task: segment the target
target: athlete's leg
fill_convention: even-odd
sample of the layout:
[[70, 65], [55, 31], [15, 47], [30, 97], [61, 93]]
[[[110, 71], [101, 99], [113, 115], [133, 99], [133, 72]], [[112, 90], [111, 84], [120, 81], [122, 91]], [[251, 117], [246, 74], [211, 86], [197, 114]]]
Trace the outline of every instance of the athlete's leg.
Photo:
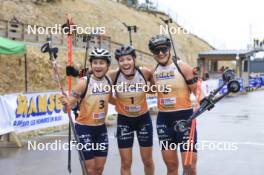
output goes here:
[[94, 132], [93, 127], [85, 125], [83, 125], [75, 124], [75, 128], [80, 142], [83, 146], [83, 150], [80, 151], [82, 151], [84, 156], [86, 169], [89, 174], [90, 175], [95, 175], [95, 166], [94, 151], [92, 150], [93, 138], [92, 136]]
[[132, 150], [134, 138], [134, 131], [131, 126], [131, 123], [130, 118], [123, 116], [119, 114], [118, 116], [117, 123], [117, 139], [119, 151], [121, 159], [121, 175], [131, 175], [132, 156]]
[[[195, 152], [191, 153], [193, 154], [192, 157], [191, 171], [191, 175], [196, 175], [197, 173], [196, 174], [197, 170], [196, 172], [197, 157], [197, 153]], [[182, 160], [183, 164], [182, 162], [183, 165], [182, 165], [184, 168], [184, 163], [186, 156], [187, 152], [182, 152], [181, 155]]]
[[196, 171], [197, 159], [197, 148], [196, 150], [197, 142], [197, 131], [195, 128], [194, 134], [194, 138], [193, 142], [194, 144], [189, 148], [189, 144], [188, 144], [190, 133], [189, 133], [191, 125], [190, 127], [189, 125], [189, 131], [185, 133], [177, 133], [178, 136], [180, 140], [179, 142], [181, 143], [180, 148], [181, 153], [182, 165], [184, 168], [184, 163], [187, 155], [187, 151], [190, 149], [193, 152], [189, 152], [188, 159], [187, 161], [190, 161], [190, 154], [192, 154], [191, 167], [187, 167], [190, 168], [191, 168], [191, 173], [192, 175], [196, 175], [197, 169]]
[[[192, 157], [191, 163], [191, 166], [186, 168], [191, 168], [191, 173], [192, 175], [196, 175], [197, 153], [197, 148], [196, 150], [197, 142], [197, 131], [195, 127], [194, 133], [193, 137], [194, 135], [193, 142], [192, 140], [193, 145], [190, 145], [189, 142], [191, 127], [191, 123], [188, 127], [188, 131], [184, 132], [176, 132], [178, 141], [180, 143], [180, 147], [182, 163], [182, 167], [184, 167], [184, 163], [187, 155], [187, 151], [189, 150], [193, 152], [189, 152], [187, 163], [190, 163], [190, 157]], [[184, 110], [186, 111], [181, 111], [181, 116], [184, 116], [185, 121], [193, 112], [192, 110]], [[192, 153], [192, 156], [191, 155]]]
[[93, 140], [95, 140], [95, 145], [93, 149], [95, 149], [94, 151], [95, 159], [95, 163], [96, 175], [102, 175], [104, 169], [104, 165], [105, 165], [108, 152], [108, 137], [106, 125], [100, 125], [102, 126], [98, 126], [96, 132], [95, 137], [97, 137]]
[[158, 114], [157, 121], [157, 132], [159, 139], [159, 143], [162, 154], [163, 159], [165, 164], [167, 168], [167, 174], [170, 175], [178, 175], [178, 169], [179, 163], [177, 153], [177, 144], [175, 138], [175, 133], [173, 129], [170, 125], [172, 122], [169, 120], [168, 115], [167, 113], [163, 113], [159, 112]]
[[89, 175], [96, 175], [96, 174], [95, 159], [93, 158], [94, 159], [85, 160], [85, 164], [87, 171]]
[[145, 175], [154, 175], [154, 164], [152, 156], [152, 147], [140, 147], [140, 152], [142, 160], [144, 164], [144, 169]]
[[167, 168], [167, 174], [170, 175], [178, 175], [178, 169], [179, 163], [177, 154], [176, 150], [163, 150], [162, 152], [162, 156]]
[[119, 149], [119, 151], [121, 158], [121, 175], [131, 175], [131, 171], [132, 159], [132, 147], [130, 148], [123, 148]]
[[95, 157], [95, 167], [96, 175], [102, 175], [104, 168], [104, 166], [106, 162], [106, 157]]
[[148, 112], [140, 116], [136, 119], [137, 121], [137, 127], [136, 132], [137, 130], [137, 136], [140, 147], [140, 152], [141, 156], [144, 166], [145, 175], [153, 175], [154, 173], [154, 165], [152, 155], [153, 137], [153, 130], [152, 123], [149, 112]]

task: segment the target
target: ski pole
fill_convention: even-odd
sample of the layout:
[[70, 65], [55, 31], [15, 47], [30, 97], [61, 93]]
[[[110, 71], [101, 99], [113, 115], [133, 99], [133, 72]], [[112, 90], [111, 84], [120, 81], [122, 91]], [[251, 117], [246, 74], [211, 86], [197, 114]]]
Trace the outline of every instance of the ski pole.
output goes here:
[[87, 74], [86, 70], [88, 55], [88, 53], [90, 45], [89, 43], [92, 37], [92, 35], [87, 35], [85, 38], [86, 46], [85, 50], [86, 49], [85, 53], [84, 66], [84, 75], [86, 75]]
[[[193, 150], [194, 144], [193, 146], [194, 141], [194, 137], [196, 125], [196, 121], [194, 118], [191, 123], [191, 128], [188, 141], [187, 143], [189, 144], [188, 146], [188, 150], [187, 150], [185, 159], [183, 165], [184, 165], [183, 170], [183, 175], [188, 174], [192, 174], [192, 166], [193, 154]], [[200, 102], [201, 94], [201, 88], [202, 80], [199, 76], [197, 83], [196, 96], [196, 101], [194, 107], [194, 112], [197, 112], [199, 103]]]
[[[49, 39], [47, 43], [44, 44], [41, 48], [41, 52], [44, 53], [48, 52], [53, 66], [53, 70], [56, 77], [56, 79], [59, 85], [61, 93], [66, 96], [68, 95], [64, 92], [64, 90], [61, 81], [57, 66], [56, 60], [57, 56], [58, 48], [52, 48], [51, 43], [51, 39]], [[71, 116], [71, 111], [69, 110], [67, 111], [69, 120], [74, 137], [77, 143], [81, 143], [80, 142], [79, 138], [75, 129], [73, 120]], [[78, 149], [79, 159], [80, 157], [80, 162], [82, 169], [83, 175], [88, 175], [87, 169], [84, 161], [85, 161], [84, 155], [82, 151]]]
[[160, 18], [166, 25], [168, 29], [169, 36], [171, 40], [172, 45], [174, 54], [176, 61], [178, 58], [176, 52], [176, 50], [173, 40], [170, 30], [170, 27], [169, 23], [172, 23], [172, 19], [170, 18], [168, 19], [164, 19], [160, 17]]
[[[72, 21], [72, 20], [69, 14], [67, 14], [67, 23], [66, 23], [69, 30], [68, 31], [67, 43], [68, 55], [67, 66], [71, 66], [72, 64], [72, 34], [70, 26], [73, 24]], [[68, 170], [70, 174], [71, 172], [71, 151], [70, 147], [71, 148], [70, 144], [71, 140], [71, 124], [69, 121], [68, 132]], [[72, 80], [71, 76], [67, 76], [68, 84], [68, 94], [72, 93], [71, 92]]]
[[[181, 132], [185, 132], [188, 128], [188, 124], [192, 122], [192, 120], [196, 118], [206, 111], [209, 110], [211, 110], [217, 102], [218, 102], [230, 93], [237, 93], [240, 89], [240, 83], [236, 80], [232, 80], [227, 83], [227, 85], [228, 91], [218, 97], [214, 97], [216, 96], [212, 95], [213, 93], [213, 92], [216, 92], [216, 90], [212, 92], [208, 97], [205, 97], [205, 100], [201, 102], [200, 106], [198, 109], [198, 111], [193, 114], [189, 119], [185, 120], [180, 120], [173, 124], [174, 126], [174, 130]], [[220, 91], [218, 87], [217, 90], [219, 90]]]

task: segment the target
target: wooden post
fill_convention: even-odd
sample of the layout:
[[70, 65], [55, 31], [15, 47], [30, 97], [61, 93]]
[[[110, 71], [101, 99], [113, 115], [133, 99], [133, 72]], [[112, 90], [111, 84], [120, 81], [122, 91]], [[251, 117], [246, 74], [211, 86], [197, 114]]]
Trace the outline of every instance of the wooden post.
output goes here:
[[[39, 36], [38, 32], [36, 34], [36, 41], [39, 41]], [[37, 31], [38, 31], [38, 26], [37, 27]]]
[[22, 29], [21, 37], [24, 42], [25, 38], [25, 36], [24, 38], [25, 32], [25, 27], [24, 23], [21, 23]]
[[27, 56], [28, 55], [24, 54], [24, 58], [25, 70], [25, 91], [27, 94], [28, 90], [27, 77]]
[[109, 46], [109, 50], [110, 52], [112, 48], [111, 43], [111, 37], [107, 38], [110, 40], [108, 42]]
[[63, 45], [64, 41], [64, 35], [62, 31], [61, 33], [61, 45]]
[[[3, 137], [2, 141], [0, 145], [0, 147], [13, 148], [21, 148], [23, 145], [18, 135], [17, 136], [15, 132], [11, 132], [11, 133], [6, 134], [1, 137]], [[11, 140], [10, 138], [12, 137], [13, 139]], [[13, 140], [14, 142], [11, 141]]]
[[99, 34], [97, 38], [98, 40], [98, 45], [100, 49], [102, 46], [102, 36], [100, 35]]
[[6, 21], [6, 38], [8, 38], [8, 34], [9, 26], [9, 21]]
[[11, 135], [14, 139], [15, 143], [16, 143], [17, 147], [21, 148], [23, 146], [21, 141], [19, 137], [13, 132], [12, 131]]

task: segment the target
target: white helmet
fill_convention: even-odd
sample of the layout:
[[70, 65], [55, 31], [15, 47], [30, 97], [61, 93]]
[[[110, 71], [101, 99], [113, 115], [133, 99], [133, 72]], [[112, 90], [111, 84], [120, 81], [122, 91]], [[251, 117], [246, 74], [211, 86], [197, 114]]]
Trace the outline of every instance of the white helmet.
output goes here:
[[90, 57], [89, 61], [91, 62], [92, 60], [97, 59], [102, 59], [106, 60], [109, 65], [111, 62], [111, 54], [105, 49], [95, 48], [95, 49], [91, 51], [89, 55]]

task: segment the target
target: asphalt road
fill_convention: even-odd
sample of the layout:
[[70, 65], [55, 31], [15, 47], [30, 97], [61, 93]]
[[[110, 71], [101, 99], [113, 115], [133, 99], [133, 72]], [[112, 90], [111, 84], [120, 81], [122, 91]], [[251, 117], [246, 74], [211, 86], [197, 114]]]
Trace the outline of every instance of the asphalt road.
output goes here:
[[[232, 175], [236, 174], [243, 175], [263, 175], [264, 149], [264, 91], [256, 91], [243, 96], [233, 97], [228, 97], [216, 105], [212, 111], [207, 112], [197, 119], [198, 123], [198, 138], [201, 146], [198, 155], [198, 175]], [[0, 148], [0, 174], [11, 175], [46, 175], [69, 174], [67, 171], [67, 151], [60, 150], [54, 151], [50, 150], [46, 151], [40, 151], [28, 150], [27, 143], [24, 147], [19, 149], [11, 148]], [[114, 136], [116, 126], [108, 128], [110, 146], [109, 150], [109, 154], [104, 172], [105, 175], [115, 175], [119, 174], [120, 162], [116, 140]], [[166, 174], [166, 169], [162, 159], [157, 140], [156, 130], [154, 129], [154, 149], [153, 153], [155, 164], [155, 174], [160, 175]], [[67, 137], [66, 132], [62, 132], [49, 135], [33, 138], [29, 141], [37, 141], [37, 143], [59, 142], [63, 143], [67, 142]], [[139, 153], [138, 145], [137, 141], [134, 141], [132, 174], [140, 175], [144, 175], [143, 167]], [[72, 175], [81, 175], [81, 170], [78, 158], [77, 152], [73, 151], [72, 160]], [[154, 127], [155, 128], [156, 116], [152, 116]]]

